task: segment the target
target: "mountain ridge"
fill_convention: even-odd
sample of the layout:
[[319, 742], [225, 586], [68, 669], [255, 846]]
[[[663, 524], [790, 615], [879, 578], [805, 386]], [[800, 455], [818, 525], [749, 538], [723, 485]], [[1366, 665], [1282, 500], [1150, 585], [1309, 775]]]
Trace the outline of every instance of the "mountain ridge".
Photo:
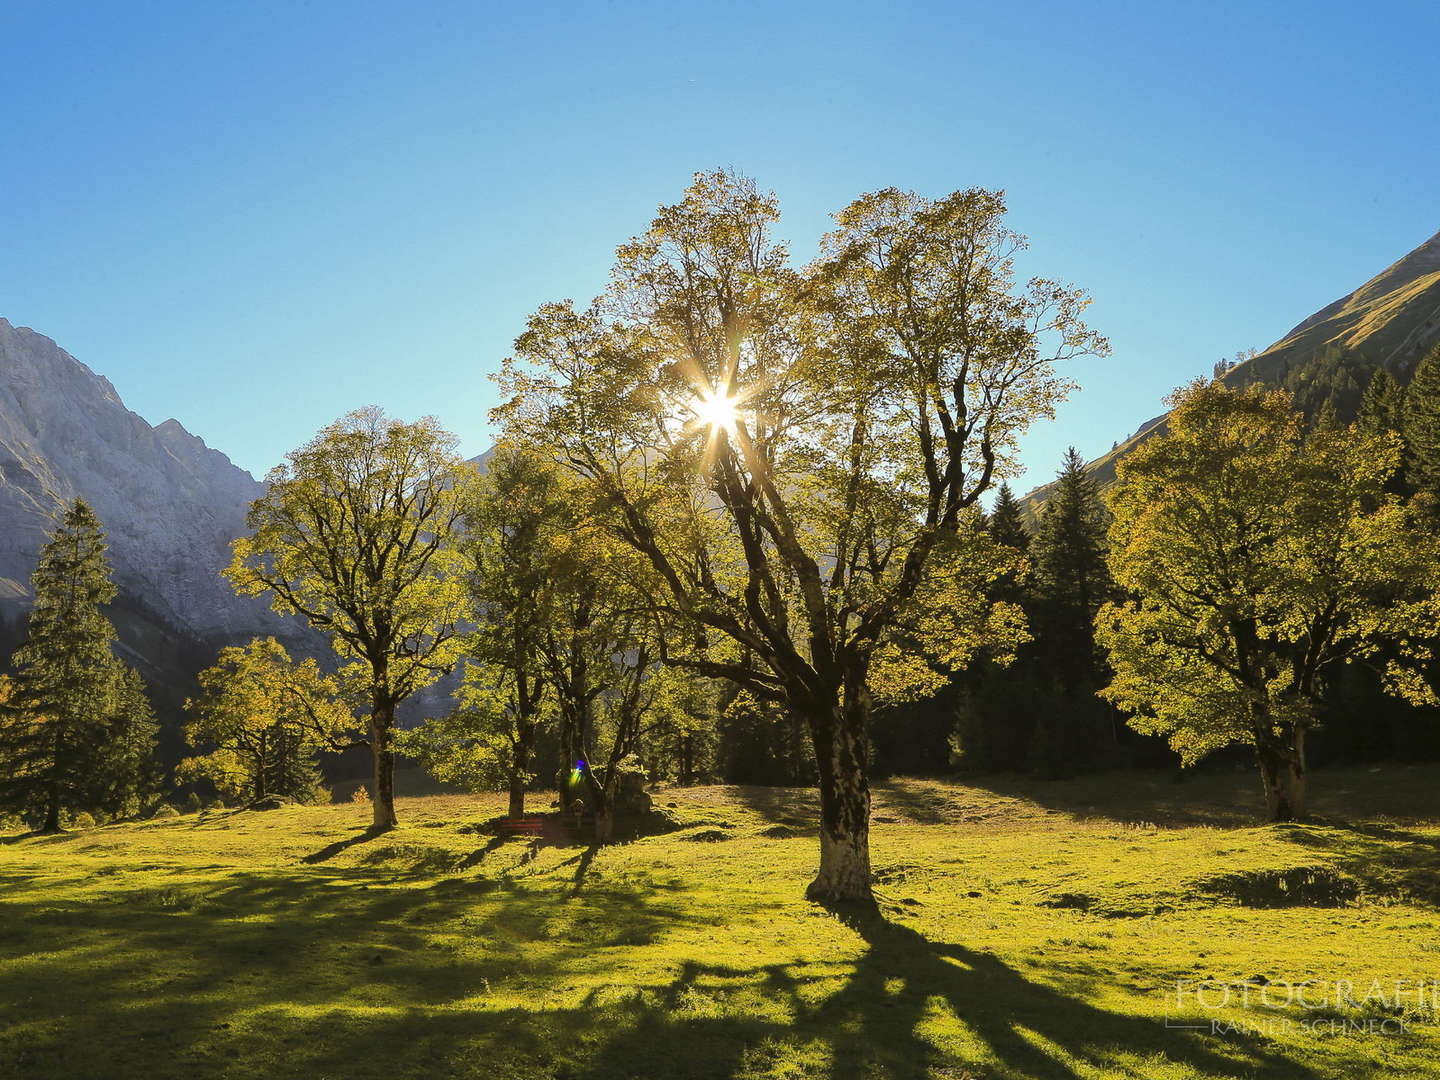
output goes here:
[[[1408, 381], [1420, 356], [1440, 342], [1440, 235], [1439, 231], [1357, 288], [1306, 317], [1267, 349], [1230, 369], [1221, 379], [1234, 388], [1259, 383], [1278, 386], [1290, 383], [1305, 385], [1327, 364], [1348, 367], [1368, 380], [1371, 371], [1382, 366], [1403, 383]], [[1165, 429], [1168, 411], [1146, 422], [1115, 448], [1085, 465], [1103, 488], [1115, 482], [1117, 463], [1138, 445]], [[1034, 488], [1018, 500], [1028, 516], [1036, 515], [1054, 484], [1053, 480]]]
[[92, 504], [107, 533], [114, 580], [120, 593], [109, 611], [119, 635], [118, 652], [145, 676], [158, 709], [174, 721], [199, 669], [209, 663], [220, 646], [270, 633], [307, 653], [314, 653], [313, 633], [271, 611], [262, 599], [237, 596], [219, 574], [230, 558], [230, 542], [244, 533], [248, 505], [265, 490], [263, 484], [172, 418], [154, 426], [127, 408], [113, 384], [40, 332], [0, 317], [0, 662], [22, 641], [31, 598], [29, 582], [41, 548], [65, 506], [77, 496]]

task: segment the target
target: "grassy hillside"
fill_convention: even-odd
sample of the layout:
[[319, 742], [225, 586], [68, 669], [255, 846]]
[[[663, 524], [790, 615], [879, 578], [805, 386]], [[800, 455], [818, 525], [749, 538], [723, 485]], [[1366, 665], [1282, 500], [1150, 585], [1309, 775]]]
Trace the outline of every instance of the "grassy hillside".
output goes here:
[[[803, 791], [716, 787], [661, 792], [679, 830], [599, 850], [494, 840], [476, 828], [500, 808], [497, 798], [441, 795], [402, 800], [400, 831], [368, 840], [361, 808], [348, 805], [188, 816], [0, 843], [0, 1072], [3, 1077], [334, 1077], [654, 1078], [1125, 1077], [1345, 1077], [1434, 1075], [1435, 1013], [1427, 1004], [1349, 1006], [1206, 1009], [1173, 988], [1200, 980], [1233, 997], [1307, 979], [1323, 999], [1331, 982], [1440, 978], [1440, 769], [1317, 775], [1318, 824], [1256, 828], [1253, 778], [1227, 772], [1176, 784], [1161, 774], [970, 786], [903, 780], [880, 788], [874, 834], [885, 919], [849, 924], [798, 899], [815, 862], [813, 795]], [[1403, 1020], [1410, 1033], [1344, 1032], [1345, 1021]], [[1228, 1035], [1207, 1027], [1217, 1017], [1240, 1025]]]

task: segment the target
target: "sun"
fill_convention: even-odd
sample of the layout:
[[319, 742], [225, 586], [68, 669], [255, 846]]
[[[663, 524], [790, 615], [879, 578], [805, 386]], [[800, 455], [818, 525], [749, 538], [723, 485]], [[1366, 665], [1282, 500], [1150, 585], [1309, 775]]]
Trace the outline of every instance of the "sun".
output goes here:
[[698, 424], [714, 430], [722, 430], [728, 433], [733, 433], [736, 425], [738, 401], [733, 397], [714, 392], [700, 395], [691, 406]]

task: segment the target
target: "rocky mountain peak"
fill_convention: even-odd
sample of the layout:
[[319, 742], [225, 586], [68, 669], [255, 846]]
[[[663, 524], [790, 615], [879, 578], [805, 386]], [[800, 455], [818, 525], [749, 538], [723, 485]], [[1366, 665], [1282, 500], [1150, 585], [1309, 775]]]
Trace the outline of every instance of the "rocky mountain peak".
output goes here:
[[43, 335], [0, 318], [0, 562], [0, 603], [24, 601], [39, 549], [62, 507], [78, 495], [91, 503], [108, 531], [116, 580], [129, 604], [156, 621], [197, 640], [231, 640], [284, 628], [261, 601], [236, 596], [218, 572], [228, 562], [230, 541], [245, 532], [245, 511], [264, 486], [172, 419], [154, 427], [126, 408], [112, 384]]

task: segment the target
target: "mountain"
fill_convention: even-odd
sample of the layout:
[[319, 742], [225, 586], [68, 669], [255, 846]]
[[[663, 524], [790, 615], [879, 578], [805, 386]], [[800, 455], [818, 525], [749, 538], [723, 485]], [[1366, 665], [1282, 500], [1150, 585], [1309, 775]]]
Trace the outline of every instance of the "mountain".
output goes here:
[[111, 613], [120, 635], [121, 653], [147, 677], [161, 711], [172, 712], [188, 690], [190, 677], [223, 645], [268, 632], [297, 643], [307, 636], [302, 628], [273, 614], [262, 600], [237, 597], [218, 573], [229, 560], [229, 542], [244, 533], [247, 505], [264, 491], [263, 485], [172, 419], [154, 427], [126, 408], [112, 385], [45, 336], [0, 318], [0, 649], [2, 662], [21, 637], [30, 599], [29, 582], [41, 546], [63, 506], [78, 495], [91, 503], [107, 530], [119, 596]]
[[[1264, 351], [1229, 370], [1222, 379], [1235, 388], [1256, 383], [1286, 387], [1295, 394], [1297, 403], [1312, 416], [1329, 401], [1343, 420], [1351, 418], [1372, 373], [1383, 366], [1402, 383], [1408, 382], [1420, 357], [1440, 342], [1440, 237], [1440, 232], [1349, 294], [1317, 311]], [[1103, 486], [1114, 482], [1116, 463], [1143, 441], [1165, 428], [1165, 414], [1147, 422], [1113, 450], [1086, 466]], [[1046, 483], [1021, 499], [1022, 506], [1033, 515], [1054, 485]]]

